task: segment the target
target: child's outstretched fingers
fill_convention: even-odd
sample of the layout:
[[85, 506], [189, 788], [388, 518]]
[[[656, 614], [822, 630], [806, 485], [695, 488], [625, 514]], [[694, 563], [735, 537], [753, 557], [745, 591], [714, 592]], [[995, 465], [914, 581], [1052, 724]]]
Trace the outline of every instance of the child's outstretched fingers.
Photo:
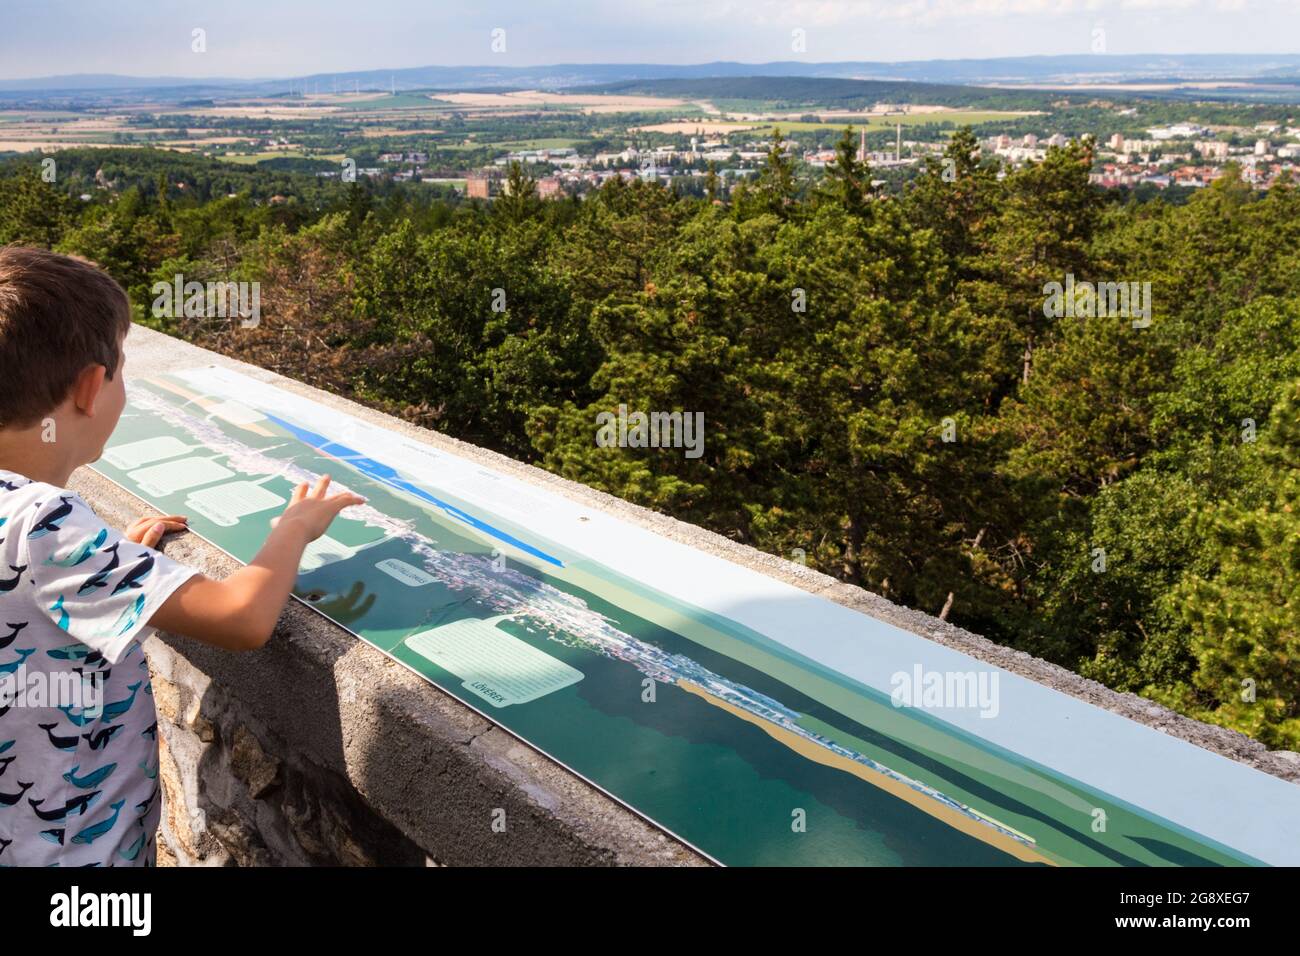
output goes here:
[[[131, 523], [125, 531], [123, 536], [130, 541], [155, 548], [164, 534], [188, 530], [187, 517], [178, 515], [168, 515], [166, 516], [146, 516]], [[155, 531], [156, 527], [161, 527], [161, 531]]]
[[334, 506], [334, 511], [336, 515], [345, 508], [366, 503], [367, 499], [359, 495], [352, 492], [342, 492], [328, 498], [327, 501]]

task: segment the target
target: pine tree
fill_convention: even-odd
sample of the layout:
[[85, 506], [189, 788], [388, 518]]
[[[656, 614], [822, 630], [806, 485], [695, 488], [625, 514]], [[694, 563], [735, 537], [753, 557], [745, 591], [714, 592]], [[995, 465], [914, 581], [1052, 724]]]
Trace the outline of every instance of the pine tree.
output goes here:
[[783, 219], [791, 214], [797, 191], [793, 162], [786, 152], [786, 141], [778, 128], [773, 128], [772, 140], [764, 163], [753, 183], [738, 190], [734, 205], [741, 218], [750, 218], [767, 213], [773, 214]]
[[68, 225], [72, 215], [67, 197], [52, 185], [43, 181], [38, 174], [25, 172], [0, 180], [0, 245], [12, 243], [49, 248], [57, 244]]
[[495, 199], [493, 207], [494, 213], [507, 222], [519, 223], [529, 219], [537, 214], [541, 206], [541, 201], [538, 197], [535, 179], [516, 161], [512, 161], [509, 166], [506, 182], [502, 194]]
[[1213, 539], [1220, 553], [1215, 573], [1190, 577], [1179, 592], [1199, 665], [1192, 682], [1213, 703], [1208, 718], [1248, 734], [1272, 746], [1294, 749], [1300, 744], [1300, 385], [1297, 381], [1273, 410], [1267, 434], [1261, 443], [1260, 454], [1269, 471], [1274, 496], [1269, 504], [1252, 510], [1228, 503], [1206, 516], [1201, 532]]
[[839, 204], [849, 213], [860, 216], [866, 213], [868, 203], [873, 193], [870, 166], [857, 156], [858, 147], [854, 140], [852, 126], [846, 127], [836, 145], [836, 161], [826, 169], [826, 181], [821, 190], [822, 198]]

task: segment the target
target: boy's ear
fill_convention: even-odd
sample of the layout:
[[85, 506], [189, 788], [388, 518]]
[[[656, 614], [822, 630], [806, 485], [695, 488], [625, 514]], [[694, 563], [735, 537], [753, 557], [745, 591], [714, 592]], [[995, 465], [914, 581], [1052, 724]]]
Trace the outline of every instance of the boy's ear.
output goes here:
[[94, 416], [107, 376], [107, 370], [104, 365], [89, 365], [80, 373], [74, 384], [71, 397], [76, 408], [88, 416]]

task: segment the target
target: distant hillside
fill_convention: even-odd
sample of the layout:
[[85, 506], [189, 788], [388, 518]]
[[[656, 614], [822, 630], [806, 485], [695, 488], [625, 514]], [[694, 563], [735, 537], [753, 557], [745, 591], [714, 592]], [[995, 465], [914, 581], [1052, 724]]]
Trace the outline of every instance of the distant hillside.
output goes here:
[[1061, 94], [1038, 91], [1007, 90], [949, 84], [805, 77], [748, 76], [687, 79], [632, 80], [583, 88], [590, 91], [627, 94], [632, 93], [725, 101], [761, 101], [779, 109], [823, 108], [832, 109], [862, 109], [877, 103], [963, 107], [1015, 110], [1047, 109]]
[[520, 87], [555, 89], [632, 81], [715, 78], [798, 77], [908, 81], [939, 84], [1040, 83], [1080, 78], [1114, 80], [1176, 77], [1184, 79], [1273, 79], [1300, 77], [1300, 54], [1256, 55], [1222, 54], [1172, 55], [1165, 54], [1081, 55], [948, 60], [807, 62], [783, 61], [755, 64], [722, 61], [698, 64], [556, 64], [532, 66], [437, 66], [328, 73], [272, 79], [141, 77], [99, 74], [71, 75], [24, 79], [0, 79], [0, 94], [48, 92], [120, 95], [134, 91], [192, 98], [195, 89], [231, 95], [266, 95], [286, 92], [289, 87], [327, 92], [335, 89], [390, 90]]

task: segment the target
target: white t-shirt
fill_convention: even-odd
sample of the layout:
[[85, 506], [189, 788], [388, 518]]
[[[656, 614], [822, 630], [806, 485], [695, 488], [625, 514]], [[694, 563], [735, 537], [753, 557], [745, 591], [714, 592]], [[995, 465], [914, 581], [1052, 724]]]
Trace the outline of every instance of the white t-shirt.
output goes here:
[[156, 717], [147, 663], [139, 642], [149, 636], [148, 619], [177, 587], [196, 573], [155, 550], [129, 541], [103, 523], [76, 493], [0, 469], [0, 866], [153, 866], [156, 853], [154, 838], [161, 811]]

